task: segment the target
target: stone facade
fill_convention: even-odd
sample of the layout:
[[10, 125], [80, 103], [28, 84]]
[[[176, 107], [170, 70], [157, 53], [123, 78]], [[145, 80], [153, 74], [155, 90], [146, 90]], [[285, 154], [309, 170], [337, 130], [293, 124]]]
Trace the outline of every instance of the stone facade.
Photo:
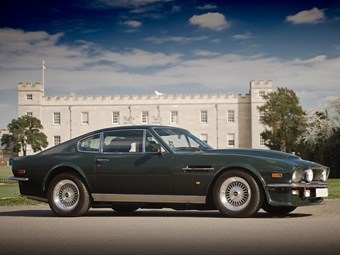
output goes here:
[[145, 124], [158, 124], [176, 126], [187, 129], [216, 148], [226, 148], [230, 147], [241, 148], [265, 148], [260, 138], [263, 126], [260, 122], [260, 114], [257, 107], [265, 102], [262, 96], [272, 90], [272, 81], [251, 81], [249, 94], [243, 95], [226, 94], [208, 95], [170, 95], [156, 92], [152, 95], [130, 95], [124, 96], [120, 95], [108, 96], [78, 96], [72, 93], [67, 96], [45, 96], [43, 86], [39, 83], [18, 83], [18, 111], [19, 116], [27, 114], [39, 118], [44, 126], [43, 132], [48, 136], [49, 147], [77, 136], [97, 129], [114, 126]]

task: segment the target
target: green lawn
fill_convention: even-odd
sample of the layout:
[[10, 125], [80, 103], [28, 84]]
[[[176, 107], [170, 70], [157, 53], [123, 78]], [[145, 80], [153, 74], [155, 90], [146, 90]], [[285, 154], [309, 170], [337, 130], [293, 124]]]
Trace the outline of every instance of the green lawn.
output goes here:
[[327, 198], [332, 199], [340, 199], [340, 179], [330, 179], [327, 181], [329, 184], [329, 197]]
[[[16, 184], [2, 184], [4, 185], [0, 185], [0, 206], [9, 205], [32, 205], [40, 203], [38, 202], [18, 196], [20, 195], [18, 185]], [[340, 179], [330, 179], [328, 180], [329, 186], [329, 199], [340, 199]], [[7, 178], [12, 175], [11, 168], [7, 166], [7, 167], [0, 166], [0, 178]]]
[[[25, 198], [26, 197], [20, 197], [20, 195], [19, 188], [17, 183], [12, 184], [8, 184], [7, 183], [3, 184], [0, 184], [0, 206], [4, 206], [23, 205], [35, 205], [39, 203], [39, 202]], [[3, 179], [7, 179], [8, 177], [13, 175], [11, 169], [11, 167], [7, 166], [6, 167], [0, 166], [0, 180]]]
[[11, 169], [11, 167], [9, 166], [0, 166], [0, 178], [8, 178], [8, 177], [13, 175]]

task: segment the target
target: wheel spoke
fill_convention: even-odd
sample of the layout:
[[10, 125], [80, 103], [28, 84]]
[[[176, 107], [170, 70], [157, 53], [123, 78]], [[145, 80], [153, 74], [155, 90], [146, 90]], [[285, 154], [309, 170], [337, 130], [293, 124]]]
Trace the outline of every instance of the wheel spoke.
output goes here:
[[65, 179], [58, 182], [55, 186], [53, 192], [53, 199], [57, 207], [63, 210], [71, 210], [78, 204], [79, 198], [79, 190], [77, 186], [73, 181]]
[[238, 211], [243, 209], [249, 204], [251, 197], [251, 190], [249, 185], [243, 178], [237, 177], [230, 177], [223, 182], [220, 188], [220, 200], [225, 207], [230, 210], [234, 211]]

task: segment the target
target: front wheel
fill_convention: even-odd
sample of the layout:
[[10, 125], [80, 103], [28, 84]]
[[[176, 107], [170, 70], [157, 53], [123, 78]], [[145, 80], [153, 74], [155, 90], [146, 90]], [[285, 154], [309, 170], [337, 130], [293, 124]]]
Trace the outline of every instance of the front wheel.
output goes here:
[[252, 175], [240, 170], [231, 170], [224, 173], [218, 178], [214, 187], [214, 191], [213, 195], [215, 204], [216, 206], [223, 215], [231, 217], [250, 217], [257, 213], [261, 207], [263, 202], [263, 196], [259, 185]]
[[76, 216], [82, 216], [89, 210], [91, 202], [90, 196], [88, 191], [86, 187], [80, 178], [76, 175], [72, 173], [63, 173], [58, 175], [54, 178], [49, 186], [47, 195], [49, 204], [51, 209], [56, 215], [69, 217]]

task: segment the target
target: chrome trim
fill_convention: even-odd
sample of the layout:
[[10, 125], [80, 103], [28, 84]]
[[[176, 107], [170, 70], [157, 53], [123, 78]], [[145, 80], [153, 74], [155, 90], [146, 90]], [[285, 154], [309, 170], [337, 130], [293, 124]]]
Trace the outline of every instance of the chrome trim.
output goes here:
[[20, 177], [10, 176], [12, 177], [8, 177], [8, 180], [17, 181], [28, 181], [29, 179], [30, 178]]
[[215, 168], [209, 167], [201, 167], [203, 168], [195, 167], [191, 167], [187, 166], [184, 168], [182, 168], [182, 170], [187, 171], [211, 171], [215, 170]]
[[325, 183], [317, 182], [319, 183], [290, 183], [284, 184], [280, 183], [276, 184], [269, 184], [265, 185], [268, 187], [275, 188], [327, 188], [329, 184]]
[[167, 195], [156, 195], [134, 194], [107, 194], [93, 193], [92, 196], [94, 201], [99, 202], [97, 201], [104, 202], [128, 202], [163, 203], [188, 203], [203, 204], [207, 201], [205, 196], [201, 196]]

